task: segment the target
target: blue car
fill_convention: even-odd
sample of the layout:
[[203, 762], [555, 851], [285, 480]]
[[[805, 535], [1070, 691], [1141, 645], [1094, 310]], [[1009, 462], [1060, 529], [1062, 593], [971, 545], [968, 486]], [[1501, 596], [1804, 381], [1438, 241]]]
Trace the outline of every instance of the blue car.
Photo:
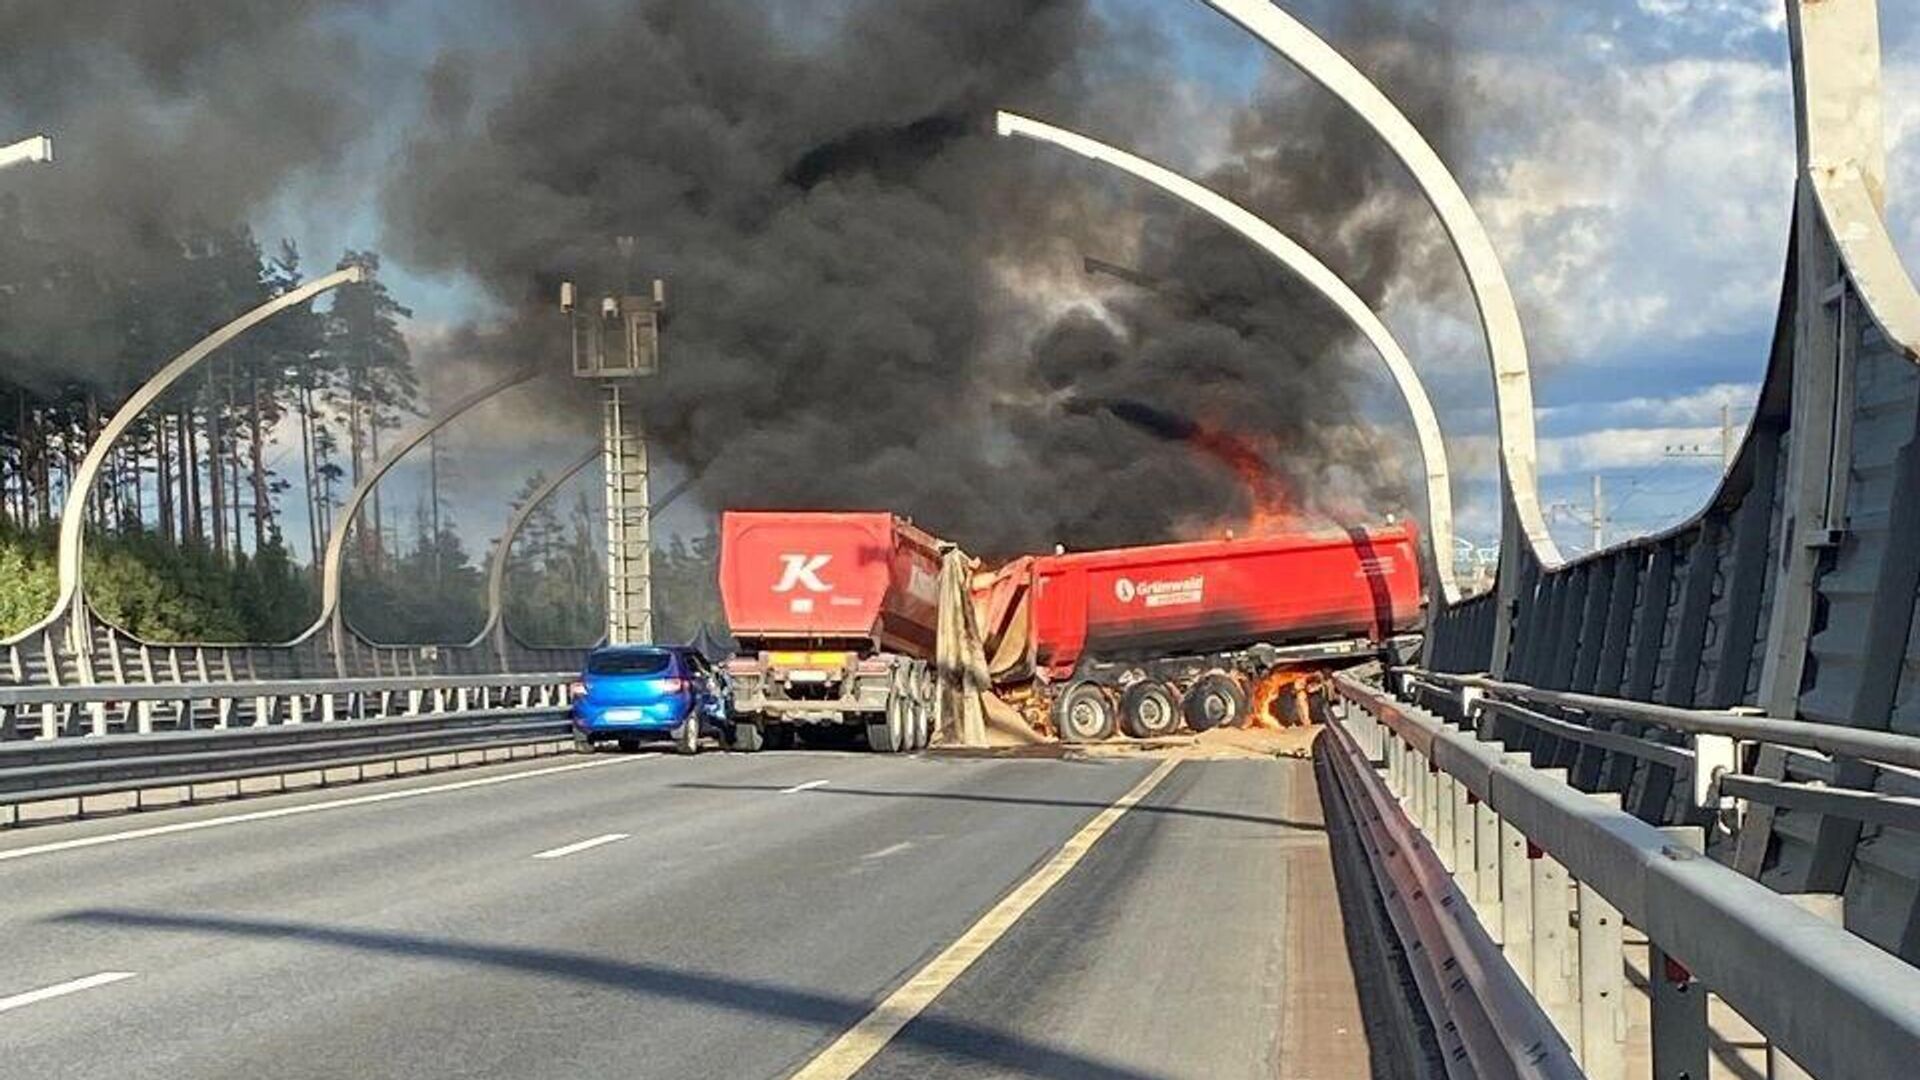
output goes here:
[[648, 741], [671, 741], [680, 753], [696, 753], [703, 734], [732, 740], [723, 675], [694, 648], [662, 646], [619, 646], [599, 648], [589, 655], [581, 682], [575, 687], [572, 714], [576, 745], [589, 753], [601, 742], [614, 742], [626, 750]]

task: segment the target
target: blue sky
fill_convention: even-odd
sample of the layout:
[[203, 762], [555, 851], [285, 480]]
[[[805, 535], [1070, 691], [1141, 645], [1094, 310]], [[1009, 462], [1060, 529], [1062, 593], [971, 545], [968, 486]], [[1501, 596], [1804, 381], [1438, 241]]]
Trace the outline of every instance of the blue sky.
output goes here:
[[[1535, 359], [1547, 503], [1558, 505], [1555, 530], [1570, 551], [1585, 548], [1591, 529], [1580, 520], [1596, 473], [1616, 508], [1610, 540], [1663, 527], [1696, 511], [1719, 478], [1712, 458], [1666, 456], [1667, 446], [1716, 444], [1723, 403], [1743, 422], [1762, 372], [1778, 299], [1793, 181], [1792, 118], [1781, 0], [1533, 0], [1508, 4], [1435, 2], [1454, 24], [1459, 58], [1479, 107], [1455, 166], [1495, 237], [1524, 308]], [[1494, 540], [1490, 396], [1464, 289], [1450, 296], [1390, 299], [1386, 314], [1434, 389], [1463, 482], [1463, 531], [1483, 544]], [[1186, 0], [1097, 0], [1117, 18], [1158, 27], [1184, 109], [1241, 105], [1264, 80], [1293, 80], [1256, 42], [1203, 4]], [[1881, 0], [1892, 155], [1890, 216], [1908, 261], [1920, 266], [1920, 0]], [[344, 246], [382, 247], [375, 201], [335, 179], [324, 189], [296, 189], [260, 222], [263, 234], [294, 236], [315, 259], [330, 259]], [[431, 0], [407, 0], [376, 18], [361, 16], [369, 38], [402, 57], [422, 55], [474, 32], [461, 7]], [[423, 339], [488, 309], [472, 284], [389, 265], [389, 284], [419, 312], [415, 332]], [[359, 149], [338, 176], [373, 175], [405, 131], [414, 104], [396, 101], [383, 135]], [[481, 476], [459, 498], [475, 524], [505, 515], [503, 494]], [[1197, 171], [1208, 165], [1207, 126], [1197, 124], [1185, 145], [1150, 150]], [[1303, 0], [1288, 9], [1338, 35], [1340, 0]], [[534, 454], [564, 461], [574, 448], [557, 443]], [[404, 475], [393, 498], [409, 502]]]
[[[1539, 0], [1535, 3], [1431, 5], [1454, 22], [1461, 62], [1485, 114], [1466, 122], [1470, 148], [1452, 161], [1494, 235], [1527, 317], [1535, 367], [1546, 502], [1555, 506], [1554, 530], [1568, 551], [1589, 547], [1592, 477], [1600, 474], [1612, 507], [1609, 541], [1665, 527], [1697, 511], [1717, 483], [1722, 405], [1743, 425], [1763, 372], [1777, 311], [1793, 184], [1792, 107], [1782, 0]], [[1434, 390], [1465, 491], [1463, 531], [1483, 543], [1492, 542], [1498, 506], [1493, 496], [1490, 392], [1463, 290], [1448, 302], [1392, 302], [1386, 314]], [[1920, 0], [1880, 0], [1887, 75], [1893, 225], [1908, 261], [1920, 266]], [[1221, 101], [1240, 101], [1267, 78], [1317, 93], [1274, 65], [1243, 33], [1200, 4], [1104, 0], [1107, 7], [1152, 20], [1168, 35], [1185, 76]], [[1339, 2], [1286, 4], [1300, 18], [1338, 38]], [[1668, 446], [1703, 447], [1707, 455], [1669, 456]]]

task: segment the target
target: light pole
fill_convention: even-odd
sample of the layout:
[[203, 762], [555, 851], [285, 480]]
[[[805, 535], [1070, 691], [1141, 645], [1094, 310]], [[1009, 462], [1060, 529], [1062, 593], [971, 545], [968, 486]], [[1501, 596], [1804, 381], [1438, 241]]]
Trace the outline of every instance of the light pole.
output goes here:
[[51, 138], [44, 135], [39, 135], [0, 148], [0, 169], [22, 164], [51, 164], [54, 160], [54, 150]]
[[[613, 645], [652, 643], [651, 518], [648, 447], [643, 421], [634, 399], [633, 384], [659, 372], [661, 320], [666, 307], [665, 284], [655, 279], [650, 295], [607, 295], [586, 310], [579, 310], [575, 283], [562, 283], [561, 307], [570, 325], [574, 376], [596, 382], [602, 390], [608, 554], [608, 642]], [[630, 259], [634, 244], [624, 238], [619, 246], [624, 259]]]

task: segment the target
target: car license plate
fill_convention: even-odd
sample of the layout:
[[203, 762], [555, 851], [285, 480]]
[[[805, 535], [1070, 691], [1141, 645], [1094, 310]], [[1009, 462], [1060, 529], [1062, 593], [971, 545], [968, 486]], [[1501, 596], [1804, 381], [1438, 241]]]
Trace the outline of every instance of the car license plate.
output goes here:
[[636, 722], [644, 719], [644, 713], [640, 708], [612, 708], [605, 711], [604, 718], [610, 722]]

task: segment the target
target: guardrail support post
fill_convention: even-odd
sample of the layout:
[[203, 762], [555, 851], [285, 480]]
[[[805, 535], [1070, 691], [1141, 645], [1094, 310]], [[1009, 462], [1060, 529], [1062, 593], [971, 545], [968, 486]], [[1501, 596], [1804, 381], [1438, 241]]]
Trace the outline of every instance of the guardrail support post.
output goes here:
[[1474, 804], [1474, 854], [1476, 866], [1473, 900], [1482, 922], [1497, 939], [1503, 928], [1501, 885], [1502, 868], [1500, 834], [1500, 820], [1496, 812], [1485, 803], [1476, 800]]
[[1532, 922], [1533, 918], [1531, 846], [1522, 833], [1509, 822], [1502, 820], [1500, 824], [1501, 942], [1506, 959], [1526, 986], [1533, 988]]
[[1455, 873], [1463, 896], [1471, 900], [1478, 895], [1479, 863], [1476, 844], [1477, 840], [1475, 813], [1479, 800], [1464, 783], [1456, 779], [1454, 785], [1456, 795], [1452, 825]]
[[[1701, 1080], [1709, 1075], [1709, 994], [1707, 988], [1694, 980], [1689, 970], [1669, 956], [1656, 942], [1649, 941], [1648, 979], [1651, 1008], [1651, 1052], [1653, 1080]], [[1699, 827], [1669, 827], [1659, 830], [1678, 844], [1698, 852], [1704, 852], [1705, 830]]]
[[1578, 883], [1581, 1066], [1590, 1080], [1625, 1080], [1624, 944], [1621, 914], [1589, 885]]
[[[1795, 894], [1790, 897], [1796, 904], [1826, 921], [1838, 925], [1844, 925], [1844, 896], [1839, 894], [1810, 893], [1806, 894]], [[1768, 1080], [1814, 1080], [1813, 1076], [1770, 1042], [1768, 1046]]]
[[1532, 901], [1532, 954], [1533, 980], [1530, 989], [1570, 1046], [1581, 1046], [1580, 1011], [1575, 995], [1579, 944], [1572, 923], [1572, 893], [1566, 868], [1540, 849], [1530, 845]]
[[1649, 993], [1651, 1005], [1651, 1055], [1653, 1080], [1697, 1080], [1709, 1076], [1708, 992], [1688, 971], [1656, 945], [1649, 944]]
[[1450, 773], [1437, 772], [1433, 774], [1435, 792], [1434, 818], [1429, 830], [1429, 836], [1443, 866], [1451, 873], [1458, 873], [1455, 827], [1458, 815], [1457, 806], [1461, 798], [1460, 784]]

